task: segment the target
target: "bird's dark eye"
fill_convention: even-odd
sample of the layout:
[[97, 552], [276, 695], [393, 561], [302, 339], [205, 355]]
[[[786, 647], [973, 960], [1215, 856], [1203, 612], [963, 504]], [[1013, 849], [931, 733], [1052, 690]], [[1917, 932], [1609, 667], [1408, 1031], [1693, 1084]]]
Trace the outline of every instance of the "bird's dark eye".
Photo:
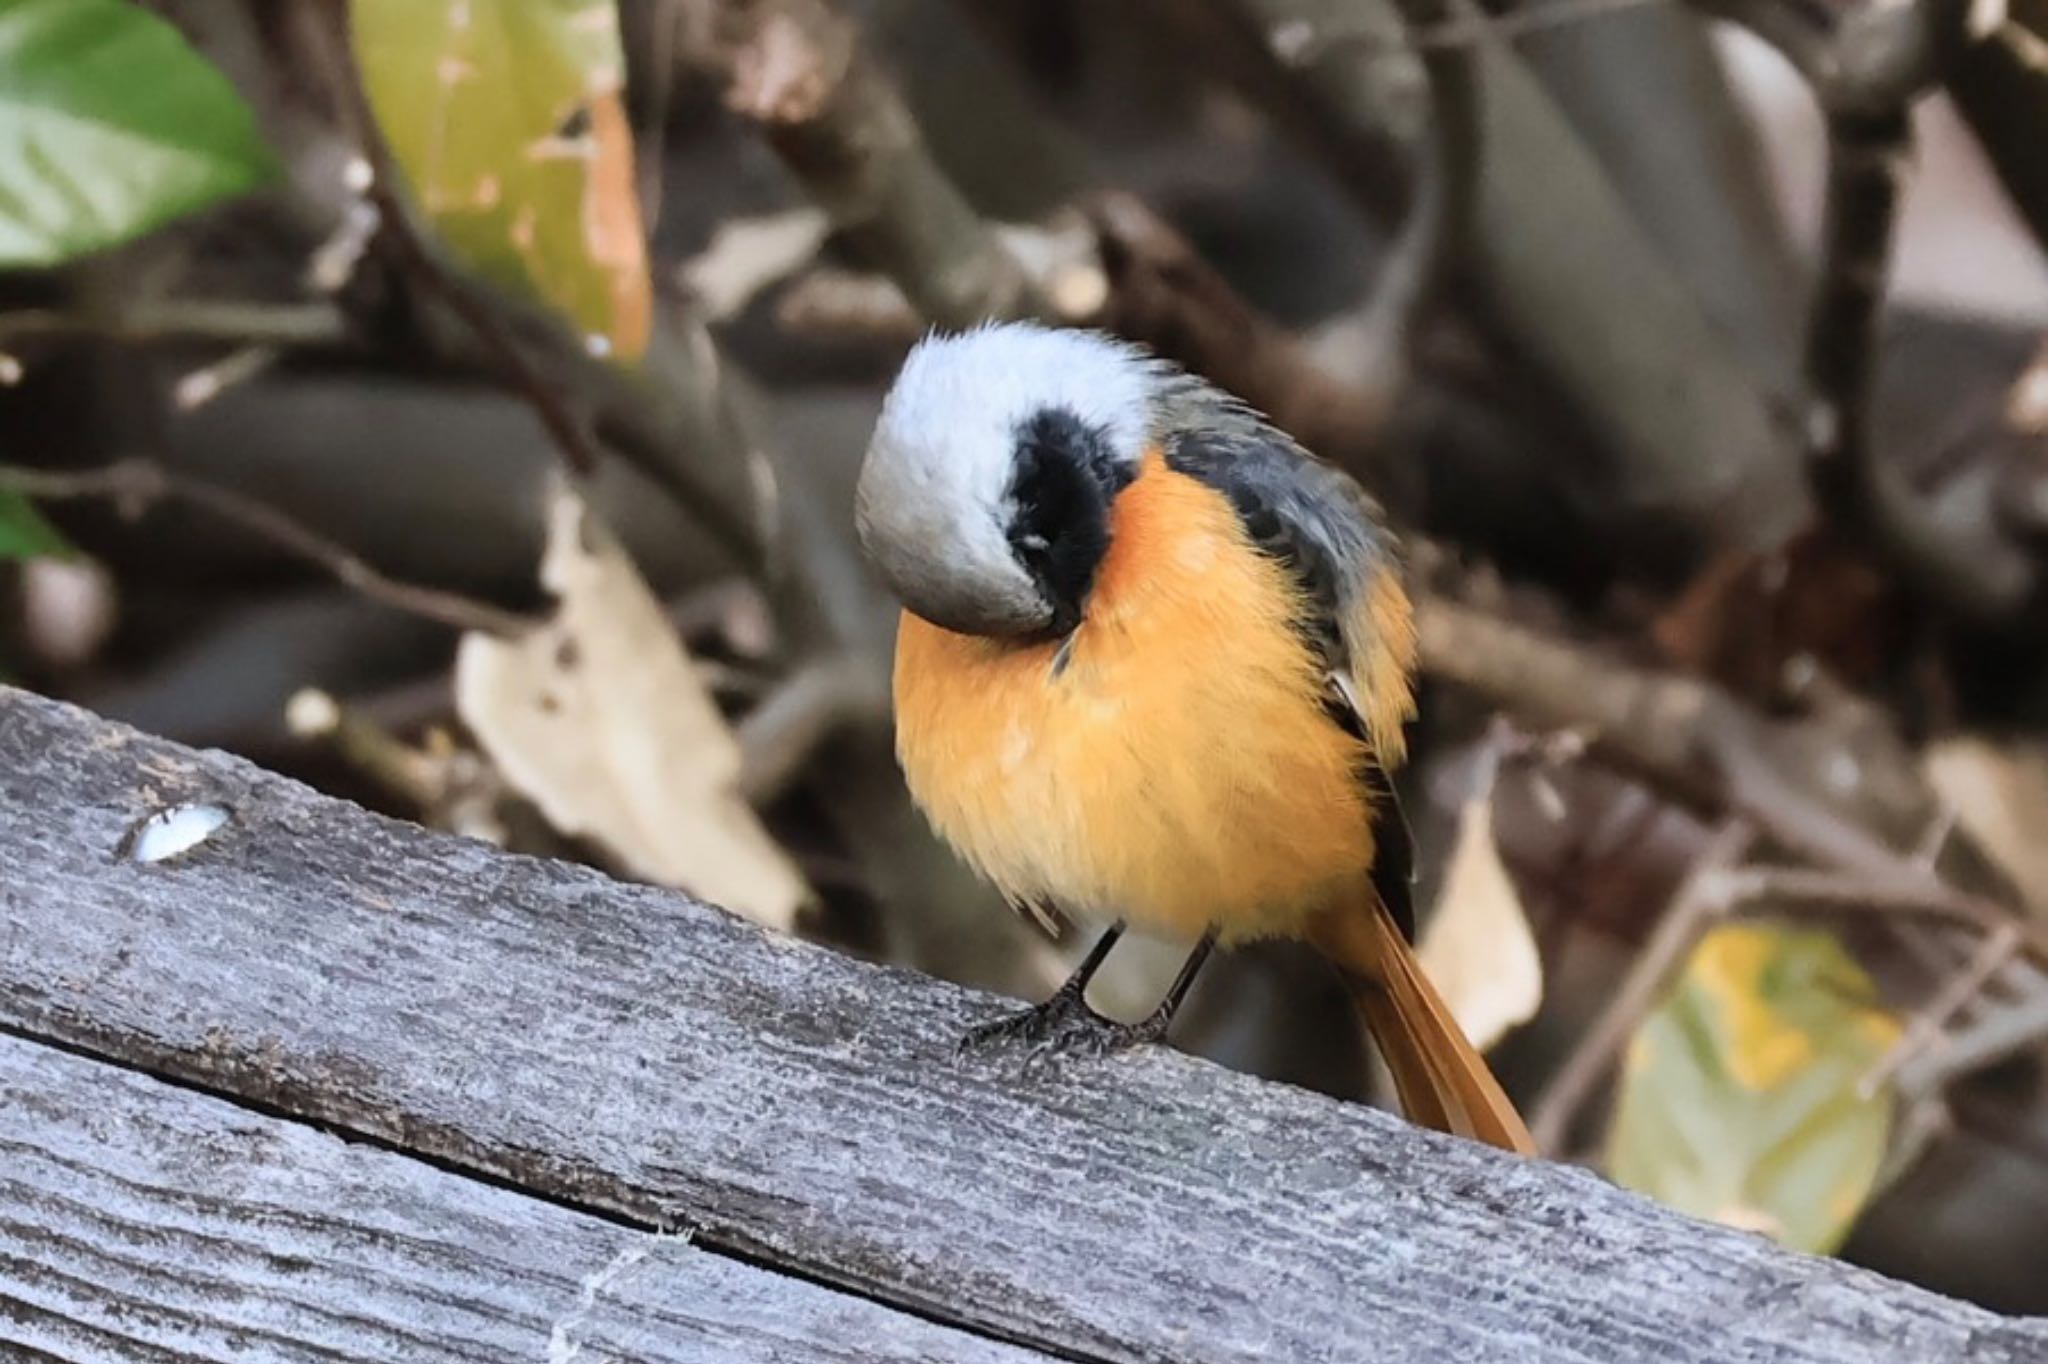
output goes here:
[[1099, 565], [1109, 545], [1109, 505], [1131, 476], [1116, 458], [1105, 434], [1066, 409], [1043, 409], [1021, 423], [1016, 432], [1015, 471], [1010, 491], [1015, 510], [1008, 532], [1013, 552], [1042, 588], [1053, 607], [1053, 632], [1064, 635], [1079, 623]]

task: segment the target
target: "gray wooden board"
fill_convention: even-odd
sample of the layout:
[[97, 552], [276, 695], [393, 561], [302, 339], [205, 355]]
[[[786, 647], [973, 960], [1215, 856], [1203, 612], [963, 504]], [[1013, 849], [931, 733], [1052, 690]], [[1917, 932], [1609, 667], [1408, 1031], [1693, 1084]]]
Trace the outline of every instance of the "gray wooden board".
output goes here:
[[[264, 1102], [578, 1203], [666, 1226], [922, 1313], [1088, 1359], [1143, 1361], [1333, 1360], [1984, 1361], [2048, 1361], [2048, 1321], [2012, 1321], [1842, 1264], [1782, 1253], [1759, 1237], [1683, 1219], [1575, 1169], [1512, 1159], [1350, 1106], [1158, 1050], [1027, 1078], [1010, 1063], [954, 1059], [958, 1032], [1007, 1004], [763, 933], [683, 897], [383, 821], [236, 761], [140, 737], [45, 701], [0, 695], [0, 1024]], [[180, 860], [137, 866], [116, 852], [133, 824], [168, 801], [228, 803], [233, 822]]]
[[463, 1364], [778, 1364], [973, 1361], [977, 1364], [1029, 1364], [1046, 1356], [962, 1334], [829, 1289], [693, 1249], [686, 1238], [625, 1227], [47, 1047], [0, 1035], [0, 1357], [147, 1364], [163, 1360]]

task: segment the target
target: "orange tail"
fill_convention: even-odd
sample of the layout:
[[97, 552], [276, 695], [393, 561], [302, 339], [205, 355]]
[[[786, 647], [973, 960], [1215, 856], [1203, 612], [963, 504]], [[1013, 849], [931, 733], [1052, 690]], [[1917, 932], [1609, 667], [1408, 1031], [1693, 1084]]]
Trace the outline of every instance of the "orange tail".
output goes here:
[[1526, 1155], [1535, 1155], [1536, 1147], [1524, 1122], [1425, 974], [1397, 925], [1375, 898], [1370, 914], [1353, 911], [1332, 916], [1319, 927], [1316, 944], [1344, 971], [1369, 1029], [1391, 1071], [1403, 1109], [1412, 1122]]

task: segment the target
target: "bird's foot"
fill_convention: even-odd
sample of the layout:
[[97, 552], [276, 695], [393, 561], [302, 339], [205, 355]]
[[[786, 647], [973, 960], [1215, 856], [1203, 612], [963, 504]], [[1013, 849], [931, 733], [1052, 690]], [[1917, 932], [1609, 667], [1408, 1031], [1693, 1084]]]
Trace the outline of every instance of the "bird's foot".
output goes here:
[[1164, 1042], [1171, 1019], [1161, 1011], [1133, 1024], [1114, 1020], [1090, 1010], [1086, 1019], [1049, 1036], [1036, 1049], [1033, 1060], [1046, 1063], [1064, 1057], [1099, 1059], [1136, 1047]]
[[1100, 1017], [1086, 1004], [1081, 991], [1062, 987], [1042, 1003], [969, 1030], [959, 1041], [957, 1050], [963, 1054], [1020, 1045], [1035, 1049], [1043, 1046], [1054, 1036], [1076, 1026], [1085, 1026], [1084, 1020]]
[[963, 1037], [958, 1048], [963, 1054], [1001, 1047], [1020, 1046], [1025, 1049], [1025, 1071], [1037, 1075], [1064, 1059], [1099, 1059], [1138, 1046], [1164, 1041], [1170, 1019], [1163, 1010], [1137, 1023], [1120, 1022], [1094, 1011], [1078, 994], [1061, 991], [1036, 1007], [975, 1028]]

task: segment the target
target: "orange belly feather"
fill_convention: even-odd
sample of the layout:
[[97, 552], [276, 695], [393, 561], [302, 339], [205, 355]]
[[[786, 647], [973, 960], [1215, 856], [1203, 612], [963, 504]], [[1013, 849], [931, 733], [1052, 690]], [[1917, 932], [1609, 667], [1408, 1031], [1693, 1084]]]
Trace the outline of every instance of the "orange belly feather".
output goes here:
[[1019, 644], [955, 634], [905, 613], [898, 641], [895, 682], [899, 753], [913, 794], [944, 838], [1007, 894], [1184, 938], [1218, 927], [1224, 940], [1297, 933], [1318, 913], [1368, 896], [1373, 847], [1369, 802], [1359, 779], [1362, 746], [1325, 713], [1322, 666], [1294, 626], [1303, 598], [1287, 570], [1255, 549], [1223, 495], [1169, 468], [1155, 451], [1112, 507], [1112, 540], [1063, 666], [1058, 642]]

